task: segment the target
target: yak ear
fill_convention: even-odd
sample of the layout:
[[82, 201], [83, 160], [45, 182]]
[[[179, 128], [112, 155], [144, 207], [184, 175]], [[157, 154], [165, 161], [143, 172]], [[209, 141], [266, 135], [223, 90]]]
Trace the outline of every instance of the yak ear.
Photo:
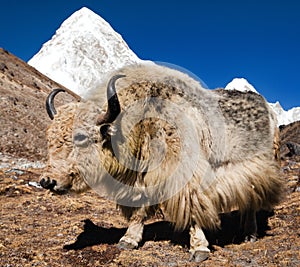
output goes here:
[[116, 133], [116, 128], [111, 124], [104, 124], [100, 126], [100, 133], [103, 139], [103, 140], [107, 140], [111, 138], [111, 136], [115, 135]]

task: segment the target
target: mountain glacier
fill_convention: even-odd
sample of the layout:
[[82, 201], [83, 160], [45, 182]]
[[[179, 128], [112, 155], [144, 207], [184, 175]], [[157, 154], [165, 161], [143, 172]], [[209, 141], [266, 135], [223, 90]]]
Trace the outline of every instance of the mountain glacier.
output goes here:
[[[51, 40], [45, 43], [37, 54], [32, 57], [28, 63], [35, 68], [55, 81], [65, 86], [84, 98], [88, 92], [97, 86], [102, 80], [105, 74], [126, 65], [137, 64], [143, 61], [137, 57], [122, 38], [106, 21], [89, 9], [84, 7], [73, 14], [64, 21]], [[270, 103], [270, 105], [277, 115], [279, 125], [289, 124], [294, 121], [300, 120], [300, 108], [295, 108], [285, 111], [281, 106], [279, 102], [274, 103]], [[244, 78], [234, 78], [224, 89], [234, 89], [242, 91], [253, 91], [258, 93], [254, 87]]]

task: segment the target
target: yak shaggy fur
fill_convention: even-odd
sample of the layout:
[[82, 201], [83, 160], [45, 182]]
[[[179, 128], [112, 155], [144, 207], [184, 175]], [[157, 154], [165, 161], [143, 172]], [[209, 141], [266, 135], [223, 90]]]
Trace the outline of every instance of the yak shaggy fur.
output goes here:
[[[47, 169], [42, 177], [51, 177], [57, 181], [57, 188], [67, 188], [79, 192], [84, 191], [90, 187], [95, 188], [101, 184], [110, 196], [119, 204], [124, 215], [129, 219], [142, 210], [145, 217], [151, 215], [156, 207], [160, 207], [168, 220], [174, 223], [177, 229], [184, 229], [193, 225], [209, 229], [213, 229], [220, 226], [219, 213], [239, 209], [242, 213], [251, 210], [270, 209], [279, 202], [283, 188], [283, 182], [279, 174], [278, 152], [279, 148], [279, 138], [275, 116], [262, 96], [252, 92], [242, 92], [234, 90], [208, 90], [203, 88], [199, 82], [186, 74], [173, 69], [152, 64], [141, 64], [120, 69], [115, 73], [127, 75], [116, 82], [116, 86], [121, 109], [121, 113], [115, 121], [102, 125], [96, 125], [97, 118], [106, 110], [105, 92], [108, 79], [81, 102], [60, 107], [52, 125], [48, 129], [49, 156]], [[113, 177], [118, 183], [113, 184], [109, 177]]]

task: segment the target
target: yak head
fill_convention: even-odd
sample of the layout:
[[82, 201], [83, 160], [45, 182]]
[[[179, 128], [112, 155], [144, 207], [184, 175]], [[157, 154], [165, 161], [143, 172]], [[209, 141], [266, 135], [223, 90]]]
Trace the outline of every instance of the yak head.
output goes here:
[[107, 108], [106, 112], [101, 112], [100, 108], [92, 101], [73, 103], [68, 104], [61, 107], [56, 110], [53, 103], [56, 94], [65, 90], [61, 89], [56, 89], [51, 92], [47, 98], [46, 103], [46, 108], [49, 116], [53, 121], [47, 130], [48, 152], [48, 160], [46, 168], [40, 178], [40, 182], [41, 186], [54, 192], [61, 194], [70, 191], [78, 193], [83, 192], [89, 189], [91, 184], [87, 182], [86, 177], [95, 177], [95, 173], [101, 169], [101, 159], [105, 158], [103, 155], [103, 149], [109, 142], [110, 138], [114, 131], [112, 124], [120, 113], [121, 109], [115, 87], [115, 81], [125, 75], [115, 75], [109, 81], [107, 87]]

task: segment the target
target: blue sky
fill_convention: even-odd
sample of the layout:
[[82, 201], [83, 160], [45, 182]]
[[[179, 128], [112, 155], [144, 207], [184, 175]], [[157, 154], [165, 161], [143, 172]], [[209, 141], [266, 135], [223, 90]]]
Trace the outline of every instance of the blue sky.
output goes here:
[[223, 87], [235, 77], [245, 77], [270, 103], [279, 100], [285, 109], [300, 105], [300, 1], [294, 0], [192, 0], [179, 1], [163, 0], [140, 1], [134, 0], [92, 0], [88, 1], [74, 0], [69, 1], [63, 0], [42, 1], [30, 0], [25, 1], [11, 0], [1, 2], [0, 11], [0, 47], [4, 48], [25, 61], [29, 60], [40, 49], [42, 44], [51, 38], [62, 22], [74, 12], [84, 6], [89, 8], [109, 22], [115, 30], [120, 33], [133, 51], [141, 58], [172, 63], [185, 68], [194, 73], [206, 83], [209, 88]]

